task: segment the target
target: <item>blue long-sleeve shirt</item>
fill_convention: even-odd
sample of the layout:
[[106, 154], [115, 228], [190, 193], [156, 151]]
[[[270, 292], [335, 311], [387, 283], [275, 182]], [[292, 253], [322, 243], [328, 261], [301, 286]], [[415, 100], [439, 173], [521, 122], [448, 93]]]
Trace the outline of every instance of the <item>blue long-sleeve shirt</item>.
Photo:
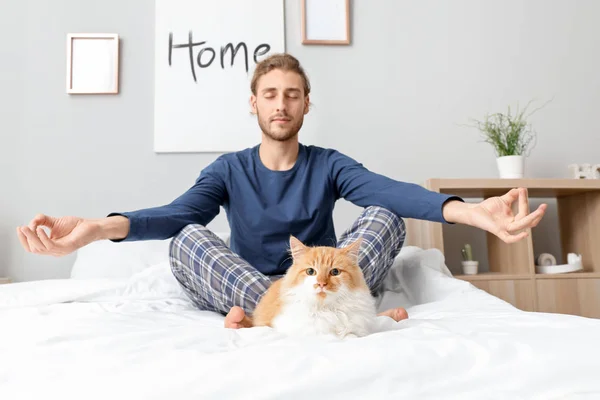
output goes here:
[[231, 231], [229, 247], [265, 275], [284, 274], [291, 262], [288, 251], [290, 234], [309, 245], [332, 245], [337, 241], [332, 216], [335, 202], [341, 198], [361, 207], [382, 206], [402, 217], [447, 223], [442, 214], [442, 205], [451, 198], [463, 200], [457, 197], [428, 190], [416, 184], [401, 182], [370, 171], [353, 159], [335, 150], [300, 144], [297, 161], [291, 169], [286, 171], [274, 171], [265, 167], [259, 156], [259, 146], [221, 156], [202, 171], [193, 186], [169, 204], [130, 212], [111, 213], [129, 218], [130, 228], [126, 238], [114, 241], [165, 239], [172, 237], [188, 224], [208, 225], [218, 214], [221, 206], [225, 209]]

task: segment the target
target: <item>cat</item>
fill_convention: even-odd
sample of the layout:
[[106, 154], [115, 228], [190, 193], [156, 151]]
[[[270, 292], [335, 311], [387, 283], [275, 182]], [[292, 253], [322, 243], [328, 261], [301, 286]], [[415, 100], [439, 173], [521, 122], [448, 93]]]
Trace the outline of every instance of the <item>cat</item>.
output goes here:
[[320, 246], [308, 247], [295, 237], [290, 236], [290, 251], [293, 262], [284, 276], [272, 284], [256, 306], [251, 318], [253, 326], [269, 326], [282, 333], [296, 335], [332, 334], [338, 338], [359, 337], [368, 335], [372, 330], [376, 317], [376, 302], [370, 291], [358, 262], [360, 239], [343, 248]]

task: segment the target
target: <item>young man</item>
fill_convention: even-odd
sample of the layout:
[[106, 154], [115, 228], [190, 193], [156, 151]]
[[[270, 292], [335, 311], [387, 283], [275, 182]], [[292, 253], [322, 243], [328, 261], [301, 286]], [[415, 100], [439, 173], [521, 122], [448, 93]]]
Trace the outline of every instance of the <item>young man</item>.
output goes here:
[[[168, 205], [130, 212], [112, 213], [102, 220], [38, 215], [26, 226], [16, 228], [19, 238], [25, 250], [38, 254], [65, 255], [96, 240], [126, 241], [173, 238], [170, 247], [171, 266], [175, 277], [198, 308], [226, 314], [225, 326], [231, 328], [248, 326], [247, 318], [271, 283], [285, 273], [291, 262], [288, 251], [290, 234], [307, 244], [345, 246], [360, 237], [362, 241], [359, 262], [371, 291], [376, 293], [404, 242], [405, 232], [404, 217], [447, 223], [462, 223], [489, 231], [508, 243], [523, 239], [527, 233], [517, 231], [536, 226], [547, 208], [544, 204], [530, 214], [525, 189], [514, 189], [499, 197], [494, 197], [477, 204], [467, 204], [458, 197], [429, 191], [415, 184], [399, 182], [367, 170], [363, 165], [338, 151], [300, 144], [297, 136], [310, 105], [310, 83], [297, 59], [287, 54], [276, 54], [257, 64], [251, 84], [250, 104], [262, 132], [262, 143], [252, 148], [224, 155], [202, 170], [194, 185]], [[343, 198], [365, 209], [352, 226], [337, 239], [334, 231], [332, 215], [335, 202]], [[226, 211], [231, 232], [230, 247], [205, 227], [219, 212], [221, 205]], [[398, 308], [382, 313], [397, 320], [407, 317], [405, 309]], [[510, 205], [518, 199], [518, 213], [514, 216]], [[49, 238], [40, 226], [47, 226], [51, 231]]]

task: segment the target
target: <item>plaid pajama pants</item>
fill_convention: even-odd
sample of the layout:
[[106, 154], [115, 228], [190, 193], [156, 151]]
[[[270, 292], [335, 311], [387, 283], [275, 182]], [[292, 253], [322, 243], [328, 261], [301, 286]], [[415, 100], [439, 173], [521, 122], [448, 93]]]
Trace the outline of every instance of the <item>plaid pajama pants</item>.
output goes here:
[[[221, 239], [203, 225], [193, 224], [186, 226], [170, 243], [170, 263], [173, 274], [188, 296], [199, 309], [217, 312], [226, 315], [233, 306], [238, 306], [251, 314], [263, 295], [271, 284], [282, 276], [266, 276], [253, 267], [246, 261], [227, 247]], [[359, 257], [359, 263], [371, 292], [376, 294], [400, 250], [404, 243], [406, 231], [404, 221], [399, 217], [385, 208], [372, 206], [364, 209], [352, 226], [338, 239], [337, 248], [345, 247], [361, 236], [362, 242]]]

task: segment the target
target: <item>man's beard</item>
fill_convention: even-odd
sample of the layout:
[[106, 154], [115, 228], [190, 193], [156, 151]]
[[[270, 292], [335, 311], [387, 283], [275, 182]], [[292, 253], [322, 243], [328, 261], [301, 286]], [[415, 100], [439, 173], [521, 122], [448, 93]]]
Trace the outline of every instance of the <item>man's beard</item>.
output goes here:
[[[283, 129], [271, 129], [272, 126], [271, 121], [274, 117], [262, 119], [260, 114], [257, 111], [257, 117], [260, 128], [265, 135], [271, 139], [276, 141], [283, 142], [287, 141], [295, 137], [298, 133], [303, 123], [303, 119], [301, 118], [296, 121], [292, 120], [290, 125]], [[287, 115], [282, 117], [288, 118], [292, 118]]]

